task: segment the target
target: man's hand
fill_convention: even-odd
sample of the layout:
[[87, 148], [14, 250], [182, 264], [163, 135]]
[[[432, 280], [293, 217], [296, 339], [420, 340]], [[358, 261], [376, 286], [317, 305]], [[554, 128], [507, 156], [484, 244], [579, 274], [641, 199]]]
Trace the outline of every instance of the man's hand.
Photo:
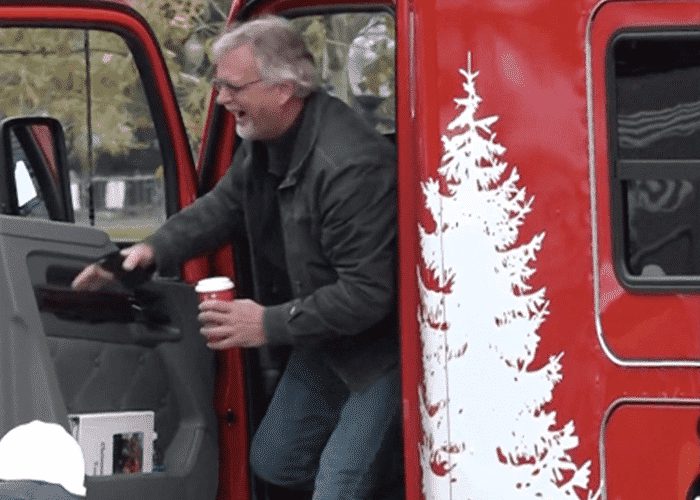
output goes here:
[[263, 328], [263, 315], [264, 307], [249, 299], [239, 299], [232, 301], [206, 300], [201, 303], [199, 307], [200, 312], [198, 319], [202, 324], [201, 333], [207, 340], [207, 347], [216, 350], [222, 350], [237, 347], [257, 347], [268, 343]]
[[132, 271], [138, 267], [146, 269], [152, 266], [155, 262], [155, 252], [152, 246], [145, 243], [139, 243], [124, 249], [120, 252], [125, 258], [122, 266], [125, 271]]
[[[94, 291], [98, 290], [115, 281], [115, 275], [96, 263], [88, 266], [75, 278], [71, 284], [72, 288], [79, 290]], [[126, 271], [131, 271], [138, 267], [146, 269], [153, 265], [155, 261], [155, 253], [153, 249], [150, 245], [143, 243], [139, 243], [119, 251], [125, 258], [122, 264], [122, 268]]]

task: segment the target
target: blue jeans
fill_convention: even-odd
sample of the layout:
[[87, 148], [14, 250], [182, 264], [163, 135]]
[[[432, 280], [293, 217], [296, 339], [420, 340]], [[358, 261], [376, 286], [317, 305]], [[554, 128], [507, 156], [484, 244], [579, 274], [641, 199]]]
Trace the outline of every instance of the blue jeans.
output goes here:
[[318, 358], [307, 352], [294, 350], [266, 413], [253, 439], [251, 446], [251, 465], [257, 476], [273, 484], [299, 490], [313, 490], [313, 500], [363, 500], [376, 497], [389, 498], [389, 493], [376, 493], [379, 488], [388, 488], [398, 492], [403, 490], [401, 438], [400, 385], [400, 369], [396, 367], [360, 391], [349, 391], [343, 382]]

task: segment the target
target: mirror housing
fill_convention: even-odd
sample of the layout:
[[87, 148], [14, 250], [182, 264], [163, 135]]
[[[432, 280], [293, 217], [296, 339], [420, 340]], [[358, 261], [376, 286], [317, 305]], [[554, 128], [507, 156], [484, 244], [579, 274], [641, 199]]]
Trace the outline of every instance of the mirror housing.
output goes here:
[[57, 119], [50, 117], [12, 117], [0, 121], [0, 213], [23, 216], [46, 218], [59, 221], [74, 222], [74, 214], [71, 200], [65, 140], [62, 126]]

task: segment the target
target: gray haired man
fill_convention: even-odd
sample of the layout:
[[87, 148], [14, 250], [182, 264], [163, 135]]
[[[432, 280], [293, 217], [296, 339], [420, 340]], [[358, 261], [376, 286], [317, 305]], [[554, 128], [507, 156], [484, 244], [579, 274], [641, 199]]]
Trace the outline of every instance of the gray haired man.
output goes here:
[[[388, 477], [398, 492], [401, 488], [400, 471], [388, 474], [386, 465], [400, 457], [400, 377], [395, 309], [396, 219], [395, 186], [395, 152], [393, 146], [344, 104], [317, 88], [313, 60], [300, 37], [283, 18], [266, 17], [235, 25], [214, 43], [216, 101], [235, 117], [237, 134], [243, 139], [228, 172], [212, 191], [167, 221], [152, 237], [123, 251], [125, 269], [172, 266], [230, 242], [245, 241], [251, 257], [254, 297], [230, 302], [204, 301], [200, 307], [201, 332], [211, 349], [285, 344], [292, 347], [290, 359], [251, 445], [251, 466], [255, 473], [271, 485], [269, 498], [359, 499], [391, 497], [386, 485]], [[73, 286], [92, 288], [106, 272], [93, 266], [80, 273]]]

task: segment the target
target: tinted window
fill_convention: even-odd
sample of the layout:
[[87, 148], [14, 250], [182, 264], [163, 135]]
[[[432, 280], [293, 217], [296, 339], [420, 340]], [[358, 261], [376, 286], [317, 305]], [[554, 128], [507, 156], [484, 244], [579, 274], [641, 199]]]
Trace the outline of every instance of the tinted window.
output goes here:
[[625, 272], [633, 277], [700, 276], [700, 206], [697, 201], [700, 190], [700, 36], [690, 33], [626, 33], [613, 41], [610, 90], [612, 99], [611, 114], [614, 205], [618, 244]]
[[617, 113], [619, 158], [700, 158], [700, 39], [664, 38], [654, 37], [649, 39], [625, 38], [615, 43], [615, 78]]

